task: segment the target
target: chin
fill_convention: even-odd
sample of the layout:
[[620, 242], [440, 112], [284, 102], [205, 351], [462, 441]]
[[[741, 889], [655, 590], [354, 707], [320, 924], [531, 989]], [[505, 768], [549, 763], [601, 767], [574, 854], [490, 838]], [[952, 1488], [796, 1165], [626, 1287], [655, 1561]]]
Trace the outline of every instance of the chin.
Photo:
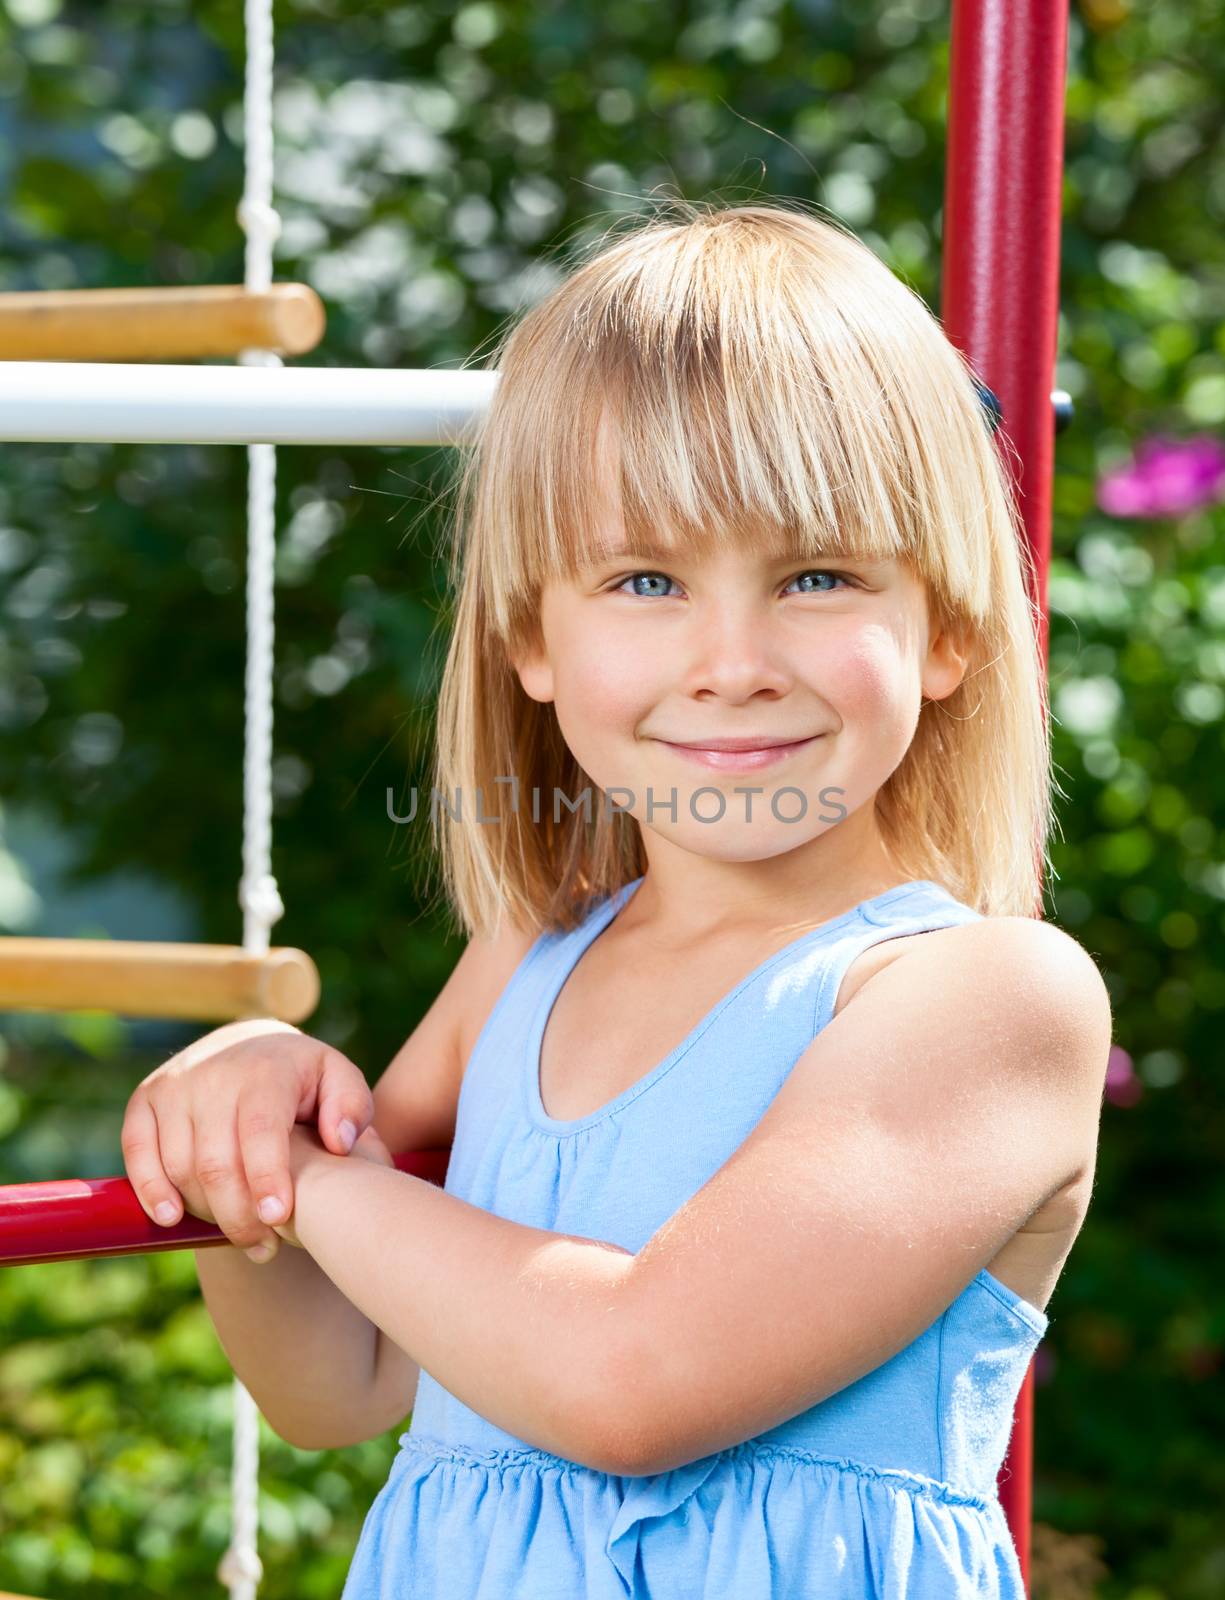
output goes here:
[[776, 825], [768, 830], [740, 829], [726, 837], [718, 836], [716, 823], [707, 828], [664, 833], [656, 827], [649, 830], [689, 853], [703, 859], [720, 861], [731, 864], [749, 864], [775, 859], [811, 843], [810, 837], [796, 835], [794, 831]]

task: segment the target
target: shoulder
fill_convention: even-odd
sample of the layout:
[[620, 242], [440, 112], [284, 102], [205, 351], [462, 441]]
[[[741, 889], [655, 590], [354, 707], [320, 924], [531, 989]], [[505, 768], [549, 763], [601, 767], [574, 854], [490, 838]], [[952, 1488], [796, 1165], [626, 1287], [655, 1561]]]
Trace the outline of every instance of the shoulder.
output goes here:
[[[1031, 1038], [1036, 1058], [1083, 1064], [1087, 1073], [1103, 1081], [1113, 1025], [1109, 994], [1104, 978], [1090, 952], [1058, 925], [1036, 918], [991, 915], [895, 941], [902, 947], [891, 966], [893, 991], [930, 1003], [933, 987], [951, 1004], [953, 1013], [972, 1002], [965, 1014], [983, 1023], [994, 1022], [1010, 1035]], [[864, 983], [862, 993], [872, 992], [872, 984]]]
[[1107, 995], [1101, 972], [1089, 952], [1064, 930], [1052, 923], [1034, 918], [1014, 916], [984, 916], [968, 921], [886, 938], [869, 947], [860, 960], [874, 960], [873, 972], [920, 951], [947, 961], [969, 959], [976, 967], [1003, 964], [1025, 971], [1037, 982], [1043, 974], [1062, 980], [1062, 986], [1072, 993]]
[[1090, 1009], [1108, 1006], [1107, 991], [1099, 970], [1087, 951], [1057, 925], [1034, 918], [984, 915], [971, 921], [881, 939], [860, 953], [845, 973], [835, 1007], [835, 1016], [880, 972], [921, 952], [929, 962], [946, 963], [951, 967], [969, 961], [974, 971], [990, 970], [999, 963], [1018, 973], [1025, 973], [1034, 986], [1056, 988], [1066, 999], [1083, 1001]]
[[961, 1136], [1010, 1152], [1038, 1204], [1093, 1162], [1113, 1023], [1106, 987], [1090, 954], [1065, 932], [1038, 919], [990, 916], [905, 938], [906, 951], [863, 983], [853, 1002], [820, 1030], [785, 1082], [772, 1110], [797, 1127], [876, 1123], [901, 1140], [945, 1139], [952, 1125]]
[[982, 918], [940, 931], [952, 936], [946, 947], [965, 952], [977, 971], [1008, 980], [1004, 992], [1014, 998], [1020, 993], [1032, 1001], [1045, 1002], [1053, 1011], [1087, 1015], [1098, 1021], [1110, 1016], [1109, 995], [1103, 976], [1091, 954], [1073, 937], [1054, 923], [1030, 917], [999, 916]]

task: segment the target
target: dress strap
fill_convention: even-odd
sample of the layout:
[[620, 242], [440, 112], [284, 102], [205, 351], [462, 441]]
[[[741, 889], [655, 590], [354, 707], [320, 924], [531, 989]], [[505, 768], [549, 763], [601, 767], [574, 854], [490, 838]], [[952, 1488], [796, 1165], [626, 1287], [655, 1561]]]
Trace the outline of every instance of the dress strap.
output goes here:
[[860, 917], [830, 949], [823, 963], [822, 976], [815, 1003], [814, 1031], [818, 1031], [829, 1022], [845, 976], [858, 957], [876, 945], [890, 939], [981, 920], [983, 914], [959, 901], [939, 885], [923, 882], [921, 895], [879, 910], [875, 916], [870, 906], [860, 907]]

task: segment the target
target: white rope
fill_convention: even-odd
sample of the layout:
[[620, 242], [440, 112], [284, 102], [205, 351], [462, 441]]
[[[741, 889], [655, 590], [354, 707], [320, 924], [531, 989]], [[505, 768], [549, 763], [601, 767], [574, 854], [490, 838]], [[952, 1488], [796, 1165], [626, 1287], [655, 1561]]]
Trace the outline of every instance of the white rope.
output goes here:
[[[243, 948], [254, 955], [267, 953], [271, 926], [283, 916], [283, 905], [271, 867], [271, 824], [276, 446], [248, 445], [248, 542], [243, 841], [243, 870], [238, 897], [243, 913]], [[246, 53], [244, 95], [244, 192], [236, 214], [246, 237], [245, 286], [252, 291], [265, 291], [271, 283], [273, 246], [280, 232], [280, 220], [272, 204], [273, 157], [272, 96], [273, 40], [272, 0], [245, 0]], [[253, 1600], [264, 1571], [257, 1551], [258, 1501], [259, 1412], [247, 1388], [235, 1376], [234, 1385], [231, 1541], [217, 1572], [233, 1600]], [[264, 350], [243, 350], [238, 357], [241, 365], [281, 366], [278, 355]]]

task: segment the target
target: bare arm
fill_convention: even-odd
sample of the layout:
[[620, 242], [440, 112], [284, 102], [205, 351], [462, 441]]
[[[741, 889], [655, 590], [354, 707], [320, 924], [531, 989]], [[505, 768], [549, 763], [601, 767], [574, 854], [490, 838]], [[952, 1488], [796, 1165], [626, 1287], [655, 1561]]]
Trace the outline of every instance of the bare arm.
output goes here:
[[194, 1252], [203, 1297], [226, 1356], [276, 1434], [304, 1450], [337, 1447], [372, 1437], [394, 1425], [375, 1404], [376, 1327], [333, 1284], [303, 1249], [283, 1248], [265, 1265], [254, 1264], [239, 1247], [215, 1247]]
[[[239, 1249], [214, 1248], [195, 1252], [202, 1293], [228, 1359], [276, 1433], [302, 1449], [339, 1448], [379, 1436], [404, 1419], [412, 1407], [419, 1376], [418, 1365], [353, 1304], [304, 1249], [282, 1248], [268, 1264], [256, 1265]], [[467, 1049], [532, 940], [531, 936], [512, 929], [493, 941], [472, 940], [433, 1005], [373, 1088], [373, 1129], [391, 1152], [448, 1147], [454, 1134], [458, 1096]]]

